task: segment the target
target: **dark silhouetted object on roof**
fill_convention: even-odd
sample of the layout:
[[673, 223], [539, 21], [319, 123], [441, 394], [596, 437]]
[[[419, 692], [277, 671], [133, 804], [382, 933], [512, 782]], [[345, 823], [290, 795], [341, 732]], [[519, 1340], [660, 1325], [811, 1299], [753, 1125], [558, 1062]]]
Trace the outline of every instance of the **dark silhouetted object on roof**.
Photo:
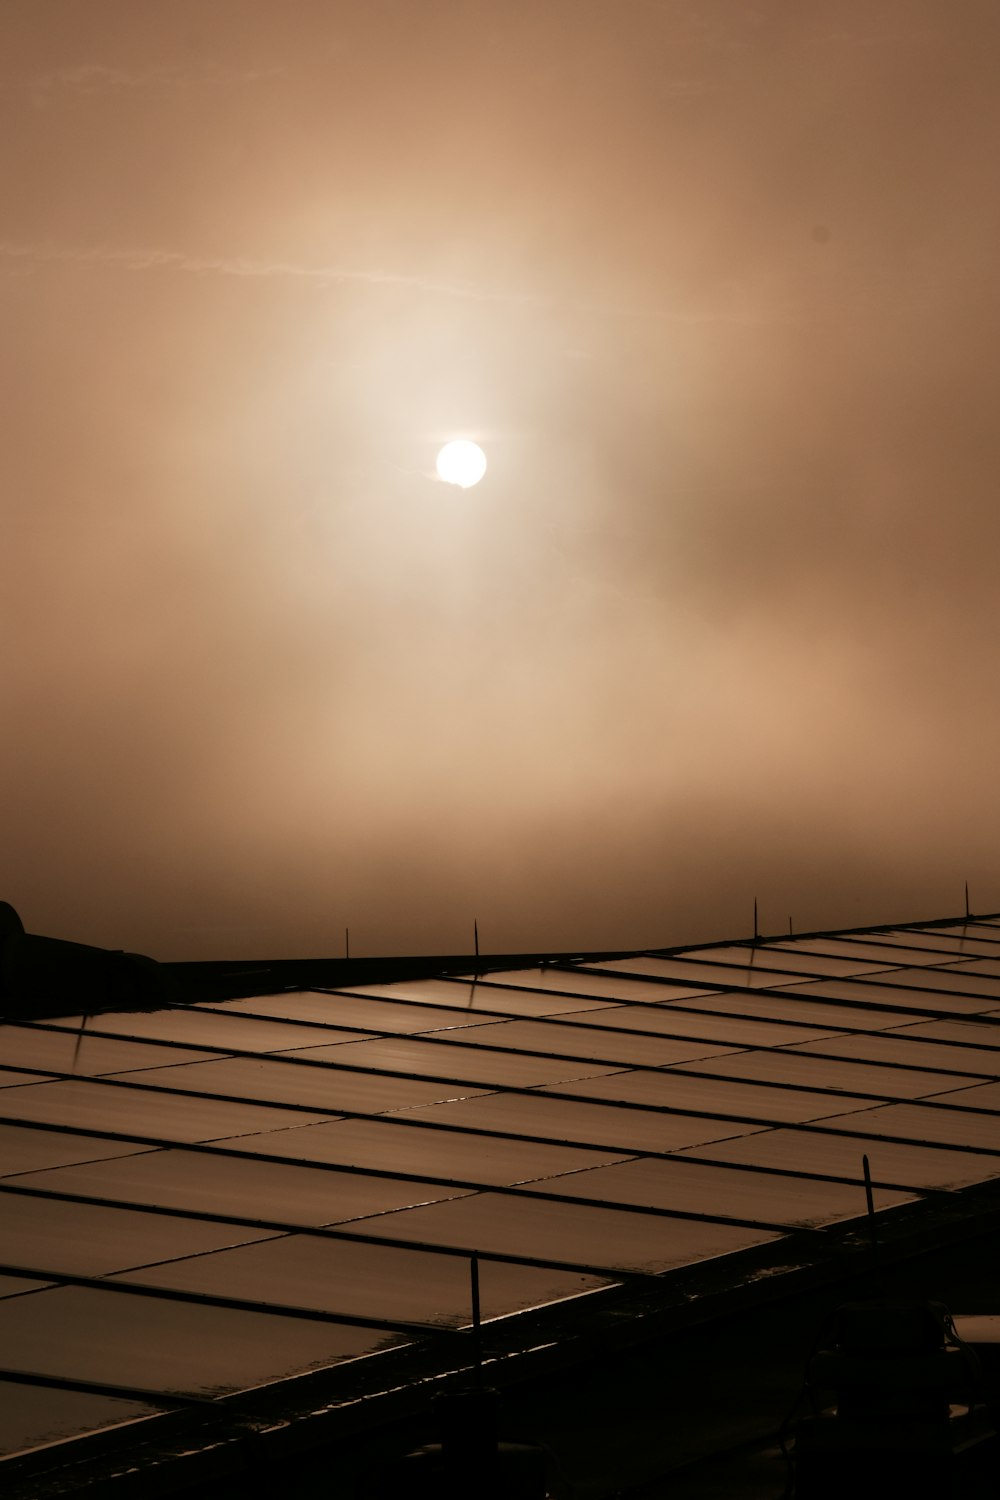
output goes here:
[[72, 996], [74, 1006], [87, 1013], [105, 1009], [129, 1009], [167, 1000], [165, 977], [159, 965], [148, 957], [26, 933], [16, 910], [8, 903], [0, 901], [0, 995], [7, 1013], [34, 1016], [65, 1014], [67, 992]]

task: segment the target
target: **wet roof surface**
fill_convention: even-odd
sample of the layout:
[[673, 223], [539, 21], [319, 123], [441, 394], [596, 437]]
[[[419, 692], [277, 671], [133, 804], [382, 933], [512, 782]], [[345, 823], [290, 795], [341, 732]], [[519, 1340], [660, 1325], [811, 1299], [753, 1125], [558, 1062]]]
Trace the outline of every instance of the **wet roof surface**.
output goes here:
[[612, 1285], [637, 1273], [654, 1274], [865, 1214], [862, 1155], [870, 1157], [876, 1210], [1000, 1175], [1000, 922], [969, 923], [634, 955], [624, 959], [355, 987], [349, 992], [286, 993], [162, 1009], [12, 1022], [0, 1027], [0, 1318], [7, 1398], [0, 1421], [0, 1452], [11, 1453], [158, 1412], [181, 1398], [211, 1397], [446, 1334], [470, 1323], [468, 1255], [479, 1252], [483, 1318], [501, 1317]]

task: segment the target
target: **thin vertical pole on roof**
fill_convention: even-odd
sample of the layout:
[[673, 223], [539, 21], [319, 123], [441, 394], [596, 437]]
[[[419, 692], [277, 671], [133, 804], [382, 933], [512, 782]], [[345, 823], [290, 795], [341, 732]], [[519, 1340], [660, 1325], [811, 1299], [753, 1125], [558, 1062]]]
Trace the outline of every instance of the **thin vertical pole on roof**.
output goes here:
[[793, 935], [793, 931], [792, 918], [790, 914], [788, 919], [789, 927], [789, 936]]
[[863, 1154], [862, 1161], [867, 1205], [868, 1221], [873, 1259], [877, 1260], [878, 1252], [878, 1241], [869, 1158], [867, 1154]]
[[473, 1251], [470, 1258], [471, 1296], [473, 1347], [473, 1356], [476, 1384], [482, 1385], [482, 1358], [481, 1313], [478, 1251]]
[[85, 1027], [88, 1019], [88, 1015], [85, 1011], [82, 1016], [80, 1027], [77, 1035], [75, 1044], [71, 1071], [75, 1073]]

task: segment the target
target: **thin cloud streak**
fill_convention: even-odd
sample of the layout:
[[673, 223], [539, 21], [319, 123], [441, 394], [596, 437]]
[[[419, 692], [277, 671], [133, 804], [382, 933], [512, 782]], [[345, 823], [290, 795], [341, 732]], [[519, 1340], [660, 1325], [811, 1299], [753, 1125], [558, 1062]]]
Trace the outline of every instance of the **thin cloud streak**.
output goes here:
[[412, 274], [334, 266], [310, 266], [284, 261], [264, 261], [246, 257], [204, 257], [164, 248], [61, 245], [46, 243], [19, 243], [0, 241], [0, 260], [24, 266], [53, 264], [119, 268], [132, 273], [171, 271], [196, 276], [216, 276], [250, 280], [282, 279], [310, 283], [322, 288], [340, 284], [409, 288], [424, 294], [472, 302], [528, 308], [567, 307], [583, 313], [626, 319], [645, 319], [691, 326], [707, 324], [753, 325], [794, 321], [791, 309], [754, 312], [744, 309], [683, 311], [652, 306], [631, 306], [603, 301], [572, 300], [531, 293], [519, 293], [454, 282], [444, 282]]

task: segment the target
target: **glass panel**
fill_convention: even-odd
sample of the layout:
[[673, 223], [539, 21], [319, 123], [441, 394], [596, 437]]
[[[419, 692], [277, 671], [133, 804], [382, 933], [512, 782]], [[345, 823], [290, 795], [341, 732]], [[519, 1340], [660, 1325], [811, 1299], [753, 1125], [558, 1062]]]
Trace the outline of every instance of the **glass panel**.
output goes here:
[[817, 1172], [855, 1177], [858, 1205], [864, 1205], [862, 1154], [868, 1153], [873, 1180], [922, 1188], [953, 1189], [1000, 1175], [1000, 1154], [996, 1158], [921, 1146], [906, 1146], [888, 1142], [781, 1129], [692, 1149], [691, 1154], [734, 1163], [747, 1162], [791, 1172]]
[[[250, 1052], [268, 1052], [341, 1040], [356, 1040], [356, 1033], [330, 1028], [329, 1032], [240, 1014], [220, 1014], [195, 1007], [145, 1012], [126, 1012], [104, 1013], [89, 1022], [84, 1034], [116, 1033], [131, 1037], [156, 1039]], [[162, 1064], [162, 1057], [155, 1059]]]
[[[137, 1089], [156, 1085], [188, 1091], [225, 1094], [276, 1102], [295, 1103], [332, 1116], [342, 1109], [381, 1112], [478, 1092], [472, 1085], [415, 1081], [391, 1075], [371, 1074], [284, 1061], [235, 1058], [174, 1068], [148, 1071], [135, 1077]], [[286, 1125], [305, 1123], [286, 1116]]]
[[996, 922], [986, 918], [981, 919], [971, 919], [967, 922], [952, 924], [948, 926], [912, 929], [923, 937], [932, 938], [949, 934], [959, 939], [967, 938], [993, 942], [1000, 938]]
[[942, 1094], [936, 1102], [960, 1105], [977, 1109], [992, 1111], [1000, 1110], [1000, 1083], [996, 1082], [984, 1083]]
[[469, 1011], [479, 1008], [481, 983], [471, 976], [435, 977], [403, 981], [349, 986], [352, 993], [408, 1000], [421, 1004], [437, 1004]]
[[29, 1372], [206, 1395], [253, 1386], [403, 1342], [379, 1330], [337, 1325], [87, 1288], [63, 1287], [0, 1301], [0, 1333], [8, 1365]]
[[107, 1041], [88, 1026], [81, 1034], [78, 1028], [55, 1031], [29, 1026], [7, 1025], [0, 1028], [0, 1054], [8, 1064], [89, 1075], [168, 1065], [178, 1062], [196, 1061], [210, 1055], [191, 1050], [161, 1047], [126, 1041]]
[[616, 1159], [613, 1153], [588, 1151], [581, 1148], [543, 1145], [491, 1136], [471, 1135], [410, 1124], [380, 1120], [350, 1120], [292, 1129], [265, 1135], [239, 1137], [239, 1149], [292, 1156], [311, 1160], [382, 1169], [389, 1164], [400, 1171], [451, 1178], [485, 1184], [509, 1184], [576, 1170]]
[[[1000, 1026], [982, 1018], [978, 1020], [938, 1020], [907, 1025], [905, 1036], [922, 1037], [944, 1042], [974, 1044], [977, 1049], [975, 1056], [980, 1057], [979, 1049], [993, 1057], [992, 1070], [1000, 1070]], [[966, 1049], [961, 1047], [963, 1055]]]
[[[463, 1009], [448, 1009], [443, 1006], [422, 1005], [416, 1002], [401, 1004], [363, 992], [334, 994], [296, 993], [257, 997], [225, 1002], [225, 1009], [239, 1015], [284, 1018], [328, 1026], [359, 1026], [376, 1033], [421, 1031], [436, 1026], [476, 1024], [478, 1017]], [[322, 1032], [301, 1028], [306, 1038], [299, 1045], [323, 1041]], [[461, 996], [461, 989], [455, 989], [456, 1000]]]
[[[876, 964], [862, 955], [852, 958], [815, 952], [804, 945], [793, 944], [790, 940], [788, 944], [735, 945], [698, 951], [690, 956], [700, 962], [715, 961], [785, 974], [836, 976], [856, 975], [886, 967], [884, 963]], [[646, 960], [633, 960], [638, 964]]]
[[[935, 968], [933, 972], [942, 975], [953, 974], [960, 980], [970, 976], [976, 976], [994, 981], [1000, 978], [1000, 959], [994, 957], [959, 958]], [[1000, 1000], [1000, 988], [994, 982], [993, 993]], [[949, 979], [946, 984], [951, 984]]]
[[[471, 1321], [469, 1264], [461, 1258], [393, 1247], [289, 1235], [265, 1245], [178, 1261], [127, 1278], [151, 1284], [244, 1298], [294, 1301], [296, 1305], [330, 1311], [457, 1326]], [[480, 1265], [481, 1314], [488, 1319], [564, 1297], [574, 1296], [604, 1284], [599, 1278], [570, 1272], [505, 1265], [483, 1260]], [[397, 1214], [377, 1222], [393, 1224]]]
[[8, 1455], [153, 1414], [155, 1409], [136, 1402], [69, 1391], [3, 1382], [3, 1401], [0, 1405], [0, 1453]]
[[[503, 985], [530, 987], [545, 992], [531, 1000], [533, 1011], [524, 1006], [525, 1013], [541, 1015], [585, 1008], [576, 997], [587, 996], [615, 1000], [666, 1005], [678, 998], [703, 995], [705, 991], [698, 986], [653, 983], [624, 975], [600, 974], [577, 968], [566, 970], [547, 968], [503, 973]], [[496, 1008], [508, 1011], [514, 1010], [505, 993]]]
[[685, 981], [699, 980], [708, 985], [729, 988], [782, 986], [793, 981], [794, 976], [766, 967], [761, 956], [752, 968], [735, 958], [724, 963], [707, 960], [703, 961], [695, 954], [682, 957], [660, 958], [645, 956], [608, 961], [602, 968], [634, 975], [647, 975], [652, 978]]
[[[423, 1003], [428, 1002], [450, 1004], [462, 1014], [471, 1015], [480, 1012], [515, 1012], [528, 1015], [554, 1014], [567, 1009], [585, 1008], [560, 996], [546, 993], [547, 985], [538, 979], [549, 971], [530, 970], [526, 971], [504, 971], [491, 974], [488, 981], [459, 978], [448, 980], [427, 980], [381, 986], [359, 987], [354, 992], [361, 994], [380, 994], [389, 998], [397, 997]], [[538, 994], [524, 994], [519, 987], [523, 984], [543, 992]]]
[[[1000, 1153], [1000, 1116], [936, 1108], [930, 1104], [907, 1104], [885, 1105], [859, 1114], [834, 1117], [823, 1121], [824, 1126], [858, 1130], [875, 1135], [893, 1135], [931, 1144], [952, 1145], [969, 1145]], [[966, 1102], [965, 1096], [974, 1091], [964, 1091], [952, 1096], [939, 1096], [935, 1102]]]
[[[823, 1224], [865, 1213], [867, 1199], [852, 1186], [793, 1177], [779, 1177], [729, 1167], [702, 1165], [684, 1160], [668, 1161], [640, 1160], [606, 1166], [532, 1185], [547, 1191], [623, 1203], [651, 1205], [688, 1213], [724, 1215], [792, 1226]], [[910, 1195], [898, 1191], [878, 1190], [874, 1195], [877, 1209], [907, 1200]]]
[[[952, 995], [932, 995], [917, 988], [906, 989], [856, 980], [832, 979], [800, 983], [785, 997], [761, 997], [756, 1009], [752, 1009], [754, 996], [727, 998], [722, 1002], [710, 1001], [711, 1007], [718, 1010], [740, 1007], [741, 1012], [819, 1021], [823, 1019], [847, 1029], [867, 1030], [904, 1024], [906, 1017], [899, 1011], [947, 1011], [959, 1014], [976, 1013], [983, 1009], [983, 1002]], [[837, 1000], [864, 1002], [864, 1009], [836, 1005]], [[834, 1003], [829, 1005], [809, 1004], [811, 997], [829, 997]], [[889, 1005], [901, 1008], [895, 1012], [878, 1008]], [[680, 1002], [687, 1008], [691, 1002]]]
[[[613, 1064], [658, 1066], [679, 1061], [725, 1053], [730, 1048], [707, 1042], [688, 1042], [650, 1036], [637, 1036], [581, 1025], [577, 1026], [548, 1021], [509, 1021], [477, 1027], [475, 1037], [477, 1042], [494, 1042], [499, 1046], [528, 1051], [547, 1051], [594, 1059]], [[601, 1013], [606, 1017], [603, 1025], [610, 1025], [616, 1009]], [[636, 1016], [637, 1023], [648, 1018], [648, 1012], [639, 1011]]]
[[944, 1075], [907, 1069], [886, 1068], [846, 1059], [833, 1059], [799, 1056], [782, 1049], [778, 1052], [746, 1052], [713, 1061], [706, 1069], [731, 1077], [790, 1083], [857, 1094], [861, 1092], [903, 1098], [915, 1098], [976, 1082], [975, 1078], [950, 1078]]
[[[834, 1096], [790, 1089], [771, 1088], [763, 1085], [689, 1077], [678, 1070], [652, 1071], [635, 1070], [578, 1082], [572, 1086], [572, 1092], [590, 1097], [677, 1109], [696, 1109], [719, 1115], [745, 1116], [766, 1123], [774, 1121], [806, 1121], [842, 1110], [847, 1105], [866, 1107], [871, 1101], [862, 1097]], [[544, 1092], [556, 1094], [556, 1088]]]
[[0, 1275], [0, 1298], [25, 1294], [51, 1285], [51, 1282], [10, 1275]]
[[2, 1098], [3, 1114], [26, 1120], [38, 1120], [74, 1128], [118, 1131], [141, 1130], [144, 1134], [184, 1141], [201, 1141], [226, 1136], [280, 1129], [292, 1122], [299, 1125], [337, 1117], [333, 1111], [302, 1113], [200, 1098], [192, 1095], [167, 1095], [148, 1089], [125, 1088], [83, 1079], [52, 1082], [7, 1091]]
[[72, 1163], [121, 1156], [148, 1151], [148, 1147], [136, 1142], [103, 1140], [99, 1138], [65, 1132], [39, 1130], [13, 1125], [0, 1125], [0, 1169], [4, 1176], [27, 1172], [35, 1172]]
[[517, 1095], [497, 1094], [429, 1106], [413, 1114], [414, 1120], [434, 1120], [476, 1129], [540, 1136], [561, 1143], [579, 1143], [634, 1152], [649, 1151], [669, 1151], [685, 1145], [747, 1133], [758, 1127], [724, 1120], [657, 1113], [640, 1109], [617, 1109], [611, 1104], [565, 1101], [552, 1094]]
[[[19, 1183], [44, 1187], [55, 1191], [124, 1200], [132, 1203], [181, 1208], [208, 1214], [228, 1214], [310, 1226], [332, 1223], [449, 1196], [461, 1190], [423, 1182], [412, 1183], [400, 1180], [203, 1153], [165, 1150], [107, 1162], [69, 1167], [19, 1179]], [[281, 1151], [284, 1132], [271, 1133], [272, 1151]], [[240, 1231], [233, 1230], [230, 1237], [247, 1238]], [[393, 1164], [386, 1160], [379, 1164], [386, 1169]]]
[[329, 1049], [323, 1047], [297, 1052], [295, 1056], [322, 1061], [332, 1060], [355, 1064], [360, 1068], [384, 1069], [402, 1074], [427, 1074], [471, 1080], [478, 1085], [531, 1087], [540, 1084], [595, 1075], [610, 1069], [581, 1062], [570, 1062], [524, 1054], [511, 1055], [484, 1047], [455, 1045], [446, 1041], [418, 1036], [408, 1036], [358, 1042]]
[[804, 952], [849, 958], [856, 956], [859, 962], [867, 964], [871, 967], [893, 967], [906, 963], [932, 963], [936, 961], [933, 954], [911, 946], [903, 950], [895, 940], [888, 941], [880, 934], [870, 939], [852, 936], [795, 939], [795, 948]]
[[595, 1207], [516, 1198], [484, 1192], [456, 1202], [400, 1211], [372, 1221], [372, 1233], [399, 1238], [409, 1238], [472, 1249], [488, 1247], [491, 1251], [554, 1259], [584, 1266], [657, 1271], [741, 1249], [775, 1237], [770, 1231], [737, 1228]]
[[[873, 1031], [884, 1026], [900, 1026], [907, 1018], [896, 1011], [881, 1011], [872, 1005], [863, 1011], [849, 1005], [827, 1005], [801, 994], [801, 987], [797, 986], [779, 998], [775, 995], [711, 995], [704, 1004], [725, 1016], [744, 1016], [765, 1017], [773, 1022], [799, 1023], [795, 1030], [789, 1025], [789, 1041], [795, 1041], [807, 1034], [799, 1028], [805, 1025], [817, 1026], [813, 1035], [822, 1035], [832, 1026], [840, 1031]], [[851, 984], [851, 980], [816, 980], [818, 994], [826, 995], [825, 984]], [[698, 1010], [694, 1001], [678, 1001], [678, 1010], [693, 1014]], [[809, 985], [804, 988], [813, 994], [813, 986]]]
[[0, 1068], [0, 1088], [10, 1088], [43, 1081], [47, 1075], [34, 1072], [21, 1072], [10, 1069]]
[[997, 945], [980, 937], [972, 937], [970, 928], [970, 936], [963, 938], [953, 933], [941, 932], [899, 932], [878, 934], [878, 942], [899, 952], [899, 963], [939, 963], [947, 959], [948, 954], [974, 956], [997, 956]]
[[[717, 1016], [689, 1006], [688, 1002], [662, 1010], [639, 1006], [617, 1007], [603, 1011], [592, 1022], [617, 1028], [661, 1032], [667, 1036], [675, 1035], [719, 1043], [723, 1050], [735, 1050], [754, 1045], [777, 1046], [821, 1037], [830, 1034], [827, 1028], [785, 1024], [781, 1022], [746, 1018], [736, 1013], [733, 1006], [747, 1007], [753, 1011], [787, 1009], [781, 1004], [756, 997], [738, 998], [732, 1002], [721, 993], [708, 995], [705, 1003], [715, 1009], [725, 1009], [726, 1013]], [[797, 1006], [787, 1014], [796, 1020], [801, 1011]], [[573, 1018], [560, 1018], [559, 1026], [565, 1025]], [[814, 1007], [824, 1012], [831, 1007]]]
[[984, 1049], [936, 1044], [928, 1039], [908, 1039], [917, 1028], [908, 1027], [903, 1030], [872, 1036], [858, 1034], [842, 1037], [831, 1037], [821, 1041], [805, 1044], [800, 1050], [860, 1059], [873, 1062], [893, 1061], [917, 1068], [937, 1068], [953, 1070], [952, 1074], [938, 1074], [946, 1087], [958, 1087], [963, 1079], [954, 1075], [972, 1072], [1000, 1077], [1000, 1051], [990, 1052]]
[[[81, 1275], [97, 1275], [261, 1238], [263, 1233], [251, 1229], [96, 1205], [4, 1193], [0, 1218], [0, 1262], [37, 1270], [43, 1274], [59, 1272]], [[46, 1174], [46, 1186], [53, 1174]]]
[[894, 982], [902, 986], [914, 986], [950, 995], [957, 993], [974, 996], [982, 996], [995, 1005], [1000, 999], [1000, 987], [988, 968], [978, 971], [975, 959], [954, 967], [906, 968], [894, 972], [892, 976]]

